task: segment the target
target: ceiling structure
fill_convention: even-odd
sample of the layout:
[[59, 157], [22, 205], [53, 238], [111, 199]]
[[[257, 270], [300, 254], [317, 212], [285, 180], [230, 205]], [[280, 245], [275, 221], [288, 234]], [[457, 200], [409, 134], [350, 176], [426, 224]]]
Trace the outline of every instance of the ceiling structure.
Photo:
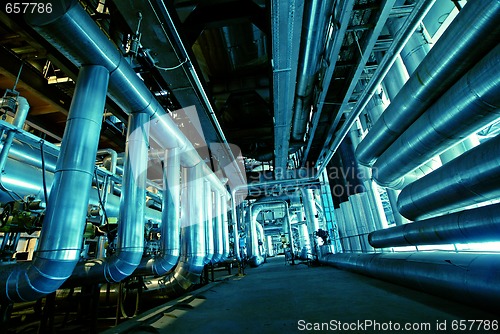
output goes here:
[[[276, 179], [284, 178], [283, 170], [303, 166], [313, 167], [327, 163], [329, 150], [346, 118], [377, 68], [377, 64], [394, 40], [386, 26], [387, 20], [407, 17], [416, 7], [413, 1], [379, 0], [292, 0], [285, 3], [277, 0], [180, 0], [167, 2], [160, 0], [137, 1], [81, 0], [80, 2], [100, 27], [123, 53], [136, 72], [179, 124], [190, 123], [200, 128], [206, 144], [226, 142], [240, 148], [247, 163], [247, 171], [263, 164], [276, 171]], [[31, 106], [28, 121], [32, 131], [54, 143], [61, 140], [76, 80], [78, 69], [25, 23], [21, 14], [7, 13], [3, 7], [0, 16], [0, 92], [14, 88], [27, 98]], [[101, 135], [100, 147], [123, 151], [125, 142], [126, 114], [108, 97], [106, 117]], [[196, 108], [196, 121], [188, 114], [174, 111], [191, 106]]]

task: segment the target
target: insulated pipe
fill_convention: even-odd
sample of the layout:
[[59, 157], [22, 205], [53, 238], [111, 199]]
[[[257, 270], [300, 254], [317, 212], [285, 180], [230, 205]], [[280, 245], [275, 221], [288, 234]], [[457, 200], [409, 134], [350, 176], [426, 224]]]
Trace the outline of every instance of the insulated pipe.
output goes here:
[[87, 282], [93, 281], [97, 282], [104, 279], [108, 282], [119, 282], [132, 274], [140, 264], [144, 250], [144, 228], [146, 181], [147, 177], [148, 147], [144, 138], [148, 138], [149, 130], [149, 116], [144, 113], [131, 113], [129, 117], [124, 166], [124, 172], [122, 182], [122, 193], [120, 199], [120, 204], [116, 251], [112, 256], [101, 259], [91, 260], [78, 264], [71, 278], [73, 280], [83, 280]]
[[500, 284], [497, 283], [500, 276], [500, 254], [455, 253], [439, 252], [419, 252], [415, 253], [403, 252], [396, 253], [360, 254], [329, 254], [319, 259], [320, 263], [366, 275], [441, 296], [447, 299], [452, 299], [457, 301], [482, 307], [490, 311], [497, 309], [500, 298]]
[[160, 254], [153, 258], [147, 259], [143, 259], [138, 269], [133, 273], [135, 274], [144, 272], [158, 276], [163, 275], [172, 270], [179, 260], [180, 252], [180, 221], [179, 217], [180, 211], [180, 156], [176, 147], [165, 151], [164, 155], [163, 172], [162, 218], [160, 230], [161, 236], [161, 245]]
[[310, 256], [311, 253], [312, 255], [312, 250], [308, 229], [307, 224], [300, 224], [299, 228], [300, 244], [301, 249], [300, 251], [299, 258], [303, 260], [307, 260]]
[[[26, 20], [37, 32], [54, 46], [67, 58], [77, 66], [84, 64], [99, 64], [107, 68], [110, 72], [109, 89], [108, 94], [115, 103], [126, 113], [135, 112], [142, 112], [147, 114], [152, 118], [151, 127], [151, 138], [164, 149], [180, 147], [181, 162], [184, 167], [192, 167], [203, 161], [196, 150], [168, 114], [164, 110], [144, 83], [117, 49], [110, 41], [76, 0], [62, 0], [60, 5], [51, 12], [43, 15], [29, 14], [25, 15]], [[244, 179], [240, 170], [237, 177]]]
[[259, 254], [264, 258], [264, 262], [265, 261], [266, 255], [265, 245], [264, 240], [265, 242], [265, 236], [263, 226], [258, 222], [256, 222], [257, 237], [258, 243]]
[[224, 261], [228, 259], [230, 251], [229, 230], [228, 217], [227, 212], [228, 210], [227, 199], [226, 195], [221, 195], [220, 200], [222, 218], [223, 232], [223, 252], [222, 261]]
[[402, 215], [412, 220], [426, 218], [462, 208], [466, 206], [500, 198], [500, 136], [497, 136], [454, 159], [437, 170], [416, 181], [403, 189], [399, 195], [398, 206]]
[[186, 176], [185, 180], [187, 188], [187, 200], [184, 206], [184, 217], [182, 218], [181, 233], [181, 247], [180, 260], [174, 271], [164, 278], [165, 283], [164, 290], [167, 296], [172, 297], [181, 295], [194, 284], [198, 282], [205, 265], [206, 250], [205, 239], [205, 228], [203, 208], [204, 182], [202, 178], [201, 164], [197, 166], [186, 168]]
[[342, 212], [344, 216], [345, 236], [350, 244], [350, 252], [361, 252], [362, 250], [360, 237], [359, 237], [356, 226], [356, 222], [352, 206], [352, 202], [347, 201], [340, 203], [340, 207], [342, 208]]
[[[386, 52], [386, 56], [377, 67], [367, 86], [360, 95], [356, 104], [349, 113], [349, 115], [336, 134], [334, 139], [330, 140], [328, 147], [323, 147], [323, 153], [321, 153], [324, 157], [318, 166], [318, 175], [323, 172], [341, 144], [375, 92], [378, 88], [387, 73], [396, 59], [400, 51], [430, 9], [436, 0], [420, 1], [415, 6], [411, 14], [409, 15], [400, 31], [391, 44], [389, 48]], [[335, 130], [330, 127], [331, 133]]]
[[373, 232], [368, 236], [368, 240], [373, 247], [386, 247], [409, 246], [461, 243], [470, 243], [496, 241], [500, 241], [500, 204], [491, 205], [450, 214], [419, 221], [404, 225]]
[[435, 156], [439, 154], [500, 117], [500, 60], [500, 45], [498, 45], [454, 85], [433, 105], [419, 118], [381, 155], [373, 166], [375, 181], [382, 186], [391, 187], [402, 182], [403, 176]]
[[99, 138], [96, 134], [100, 133], [105, 103], [109, 74], [108, 70], [101, 66], [85, 66], [80, 69], [68, 117], [45, 216], [38, 247], [31, 262], [13, 266], [8, 265], [0, 267], [0, 282], [4, 282], [0, 291], [0, 298], [15, 301], [24, 301], [35, 300], [57, 290], [71, 274], [80, 257], [84, 229], [94, 169], [95, 159]]
[[214, 245], [214, 252], [213, 263], [217, 263], [222, 261], [224, 256], [224, 237], [223, 233], [224, 233], [223, 229], [221, 199], [220, 192], [214, 188], [213, 196], [214, 194], [214, 212], [213, 223]]
[[[12, 124], [16, 129], [22, 129], [23, 126], [26, 120], [27, 115], [30, 107], [25, 97], [17, 96], [17, 108]], [[12, 144], [14, 138], [16, 133], [15, 130], [10, 130], [7, 134], [2, 144], [3, 144], [0, 153], [0, 173], [3, 173], [6, 161], [10, 151]]]
[[406, 129], [468, 70], [498, 43], [500, 32], [500, 2], [496, 0], [473, 0], [468, 2], [434, 46], [420, 65], [363, 140], [358, 147], [356, 153], [359, 162], [365, 165], [372, 165], [376, 160], [394, 141]]
[[249, 258], [249, 263], [252, 267], [256, 267], [261, 265], [264, 261], [264, 259], [260, 253], [259, 249], [257, 231], [257, 216], [263, 209], [269, 207], [267, 206], [252, 203], [249, 208], [248, 220], [248, 236], [250, 247], [248, 248], [249, 252], [248, 256]]
[[303, 201], [304, 208], [307, 220], [307, 225], [311, 231], [311, 235], [319, 230], [319, 223], [315, 203], [314, 194], [312, 189], [301, 188], [301, 190]]
[[213, 199], [212, 192], [210, 184], [207, 180], [204, 180], [203, 195], [204, 217], [205, 233], [206, 243], [205, 241], [206, 249], [205, 264], [213, 263], [214, 257], [214, 234], [213, 211]]
[[342, 247], [342, 251], [345, 252], [349, 252], [351, 249], [349, 241], [347, 237], [346, 238], [345, 225], [345, 219], [342, 210], [342, 208], [336, 208], [335, 210], [334, 208], [334, 213], [338, 227], [339, 233], [340, 242]]
[[304, 26], [302, 34], [302, 39], [300, 51], [295, 98], [294, 102], [293, 121], [291, 137], [293, 141], [303, 142], [307, 123], [310, 113], [312, 93], [321, 62], [319, 60], [323, 51], [326, 40], [326, 30], [332, 12], [333, 0], [312, 0], [307, 2], [304, 11]]

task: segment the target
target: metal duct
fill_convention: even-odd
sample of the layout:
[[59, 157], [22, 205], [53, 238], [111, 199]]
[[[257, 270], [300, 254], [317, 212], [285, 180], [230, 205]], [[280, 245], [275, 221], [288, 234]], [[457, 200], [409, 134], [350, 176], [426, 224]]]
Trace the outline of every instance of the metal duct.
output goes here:
[[299, 258], [303, 260], [305, 260], [309, 259], [312, 254], [312, 249], [309, 234], [308, 228], [307, 224], [303, 223], [304, 224], [300, 224], [298, 229], [299, 231], [299, 242], [301, 249], [300, 248]]
[[201, 164], [197, 166], [186, 168], [186, 177], [183, 182], [185, 182], [187, 187], [186, 196], [186, 205], [183, 206], [184, 214], [181, 218], [182, 223], [181, 228], [181, 251], [180, 260], [173, 273], [164, 278], [165, 283], [164, 290], [167, 296], [172, 297], [180, 295], [186, 292], [193, 284], [197, 283], [205, 265], [206, 250], [205, 239], [205, 229], [203, 208], [204, 182], [202, 178]]
[[371, 231], [367, 224], [370, 224], [371, 212], [365, 212], [365, 205], [362, 200], [361, 195], [367, 200], [366, 196], [367, 194], [363, 192], [353, 195], [349, 197], [349, 201], [352, 207], [354, 216], [354, 221], [355, 229], [356, 233], [359, 237], [361, 245], [361, 252], [372, 252], [373, 248], [369, 244], [368, 239], [368, 233]]
[[222, 261], [224, 253], [224, 242], [223, 229], [222, 216], [221, 199], [220, 192], [214, 189], [214, 200], [213, 198], [214, 204], [213, 231], [214, 239], [214, 250], [213, 263], [217, 263]]
[[358, 234], [356, 226], [356, 222], [353, 209], [351, 201], [339, 203], [341, 208], [344, 216], [345, 236], [350, 244], [350, 251], [355, 252], [361, 252], [362, 250], [360, 237]]
[[500, 240], [500, 203], [488, 206], [472, 209], [419, 221], [404, 225], [373, 232], [368, 236], [368, 240], [373, 247], [386, 247], [409, 246], [461, 243], [467, 243], [496, 241]]
[[223, 252], [222, 261], [227, 260], [229, 256], [230, 251], [229, 230], [228, 213], [227, 215], [228, 210], [227, 199], [226, 195], [221, 195], [220, 203], [221, 207], [222, 218], [223, 232]]
[[257, 237], [258, 243], [259, 254], [264, 258], [264, 262], [265, 261], [266, 255], [265, 242], [264, 244], [265, 238], [265, 236], [263, 226], [258, 222], [256, 222]]
[[[33, 195], [38, 199], [43, 199], [42, 173], [41, 169], [20, 162], [9, 157], [6, 163], [5, 172], [2, 178], [2, 183], [5, 188], [15, 192], [22, 197], [29, 195]], [[120, 197], [108, 193], [106, 198], [105, 209], [108, 217], [118, 217], [119, 211], [119, 207]], [[156, 222], [161, 222], [161, 213], [156, 210], [146, 208], [145, 222], [149, 221]], [[89, 205], [99, 206], [100, 202], [97, 193], [97, 189], [93, 188], [90, 192]], [[54, 174], [50, 172], [46, 172], [46, 181], [50, 197], [50, 189], [54, 178]], [[0, 202], [7, 202], [13, 199], [6, 193], [0, 190]]]
[[428, 160], [477, 131], [500, 117], [500, 61], [500, 45], [498, 45], [463, 77], [420, 117], [381, 155], [373, 166], [373, 176], [376, 182], [382, 186], [391, 187], [401, 182], [402, 177]]
[[426, 218], [461, 208], [470, 205], [500, 198], [500, 136], [497, 136], [454, 159], [437, 170], [416, 181], [403, 189], [399, 195], [398, 206], [402, 215], [412, 220]]
[[149, 133], [149, 116], [144, 113], [133, 113], [129, 116], [123, 179], [122, 180], [122, 193], [120, 199], [120, 204], [116, 251], [112, 256], [101, 259], [91, 260], [78, 264], [73, 273], [71, 280], [100, 281], [104, 278], [108, 282], [119, 282], [133, 273], [140, 264], [144, 250], [145, 191], [146, 187], [148, 155], [148, 146], [145, 140]]
[[[426, 56], [430, 49], [429, 41], [425, 38], [423, 30], [425, 29], [421, 23], [420, 26], [413, 34], [401, 51], [400, 54], [401, 59], [406, 69], [405, 70], [410, 76], [418, 67], [422, 59]], [[389, 31], [392, 36], [396, 36], [399, 30], [404, 23], [405, 18], [396, 18], [387, 20], [387, 27]], [[438, 6], [432, 7], [434, 8]]]
[[69, 112], [53, 183], [49, 199], [39, 242], [39, 246], [31, 262], [9, 266], [2, 266], [0, 270], [0, 282], [3, 282], [0, 294], [1, 298], [13, 301], [24, 301], [35, 300], [58, 289], [71, 274], [80, 257], [82, 243], [88, 204], [93, 176], [95, 159], [99, 138], [96, 134], [100, 133], [105, 103], [109, 74], [108, 70], [100, 66], [85, 66], [80, 69], [74, 94]]
[[473, 0], [467, 2], [459, 14], [440, 38], [380, 118], [368, 133], [357, 149], [356, 153], [359, 162], [366, 165], [372, 165], [376, 160], [391, 144], [407, 128], [447, 90], [461, 76], [485, 54], [497, 45], [500, 36], [500, 3], [496, 0], [487, 0], [483, 1]]
[[296, 141], [303, 142], [307, 123], [310, 113], [312, 93], [321, 62], [319, 60], [326, 41], [326, 30], [333, 8], [333, 0], [312, 0], [306, 3], [304, 10], [304, 21], [299, 59], [299, 64], [297, 76], [297, 82], [293, 112], [293, 121], [291, 138]]
[[272, 204], [268, 205], [259, 205], [254, 203], [249, 206], [248, 223], [248, 241], [249, 245], [248, 250], [249, 263], [252, 267], [256, 267], [261, 265], [264, 261], [264, 259], [260, 253], [258, 241], [257, 228], [257, 216], [263, 209], [272, 207]]
[[179, 217], [180, 211], [180, 156], [176, 147], [165, 151], [164, 157], [163, 178], [162, 214], [161, 229], [161, 247], [160, 254], [156, 257], [142, 261], [138, 269], [142, 272], [147, 272], [154, 275], [163, 275], [172, 270], [177, 263], [180, 255], [180, 221]]
[[290, 145], [290, 130], [292, 126], [292, 118], [289, 113], [293, 111], [293, 107], [300, 46], [300, 40], [302, 17], [304, 9], [304, 0], [292, 0], [285, 2], [278, 0], [272, 0], [270, 5], [271, 11], [272, 45], [273, 77], [273, 94], [274, 114], [275, 178], [280, 179], [286, 178], [284, 174], [287, 168]]
[[351, 249], [350, 245], [349, 240], [346, 236], [345, 227], [345, 219], [344, 217], [342, 208], [336, 208], [335, 210], [334, 208], [334, 213], [338, 227], [339, 232], [340, 244], [341, 242], [343, 252], [349, 252]]
[[205, 245], [206, 245], [206, 249], [205, 264], [212, 263], [214, 256], [214, 243], [213, 204], [213, 199], [212, 192], [210, 184], [207, 180], [204, 180], [204, 185], [203, 189], [204, 193], [203, 196], [204, 216], [205, 236], [206, 240]]
[[320, 258], [320, 263], [366, 275], [441, 296], [445, 298], [485, 308], [489, 311], [496, 310], [500, 299], [500, 284], [497, 283], [500, 276], [500, 254], [449, 253], [445, 252], [420, 252], [416, 253], [400, 252], [398, 253], [359, 254], [330, 254]]
[[[319, 172], [323, 172], [334, 155], [342, 142], [358, 119], [360, 115], [390, 69], [400, 51], [411, 36], [417, 26], [433, 4], [435, 0], [423, 1], [417, 3], [398, 34], [394, 39], [386, 53], [387, 55], [377, 67], [366, 87], [358, 97], [355, 105], [348, 114], [346, 119], [338, 131], [335, 131], [337, 124], [331, 124], [329, 132], [329, 143], [322, 148], [320, 163], [317, 167]], [[363, 61], [357, 67], [355, 77], [356, 80], [351, 81], [348, 94], [344, 98], [342, 105], [334, 123], [339, 123], [344, 110], [347, 108], [348, 101], [354, 90], [357, 85], [357, 80], [364, 70], [365, 63], [371, 55], [371, 49], [375, 46], [378, 36], [382, 32], [384, 24], [383, 23], [388, 17], [392, 8], [393, 1], [384, 1], [383, 7], [376, 25], [376, 34], [372, 33], [367, 46], [363, 55]]]
[[311, 234], [319, 230], [319, 225], [318, 216], [315, 204], [314, 194], [312, 189], [301, 188], [303, 203], [307, 221], [307, 225]]

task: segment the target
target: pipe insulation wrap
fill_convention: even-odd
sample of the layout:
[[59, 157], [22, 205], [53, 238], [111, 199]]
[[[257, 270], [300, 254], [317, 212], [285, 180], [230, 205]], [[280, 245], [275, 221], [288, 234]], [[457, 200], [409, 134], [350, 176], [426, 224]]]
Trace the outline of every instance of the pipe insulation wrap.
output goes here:
[[1, 297], [14, 301], [24, 301], [35, 300], [58, 289], [72, 273], [78, 261], [80, 256], [89, 198], [95, 164], [95, 159], [99, 137], [94, 135], [100, 132], [105, 103], [109, 74], [108, 70], [101, 66], [84, 66], [80, 70], [68, 117], [54, 176], [38, 247], [31, 262], [26, 265], [2, 266], [0, 270], [0, 281], [6, 282], [1, 291]]
[[378, 248], [404, 246], [433, 245], [438, 244], [465, 243], [487, 242], [500, 240], [500, 204], [491, 205], [427, 219], [370, 233], [368, 239], [371, 245]]
[[395, 184], [399, 183], [398, 179], [437, 155], [463, 140], [471, 134], [478, 131], [500, 117], [500, 56], [500, 45], [498, 45], [490, 52], [405, 131], [378, 159], [373, 166], [373, 177], [378, 184], [387, 187], [391, 187]]
[[491, 200], [496, 200], [500, 198], [500, 135], [468, 151], [431, 173], [405, 187], [401, 192], [398, 199], [398, 208], [401, 214], [411, 220], [427, 218], [462, 208], [469, 205], [482, 203]]
[[361, 164], [369, 166], [373, 165], [379, 156], [427, 109], [463, 75], [487, 53], [498, 44], [500, 37], [500, 2], [496, 0], [470, 0], [463, 8], [421, 63], [357, 148], [356, 155]]
[[443, 252], [420, 252], [414, 253], [400, 252], [398, 253], [359, 254], [329, 254], [320, 258], [320, 263], [362, 274], [437, 295], [464, 303], [471, 304], [491, 310], [496, 310], [500, 299], [500, 254], [449, 253]]

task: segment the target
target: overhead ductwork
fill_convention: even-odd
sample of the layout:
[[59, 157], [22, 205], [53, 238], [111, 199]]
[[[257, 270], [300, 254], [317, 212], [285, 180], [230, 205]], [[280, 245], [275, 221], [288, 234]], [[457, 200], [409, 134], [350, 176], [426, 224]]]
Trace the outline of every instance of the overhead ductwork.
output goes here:
[[52, 186], [39, 242], [38, 251], [34, 254], [33, 261], [13, 266], [2, 266], [0, 272], [0, 283], [2, 281], [1, 298], [13, 301], [26, 301], [35, 300], [58, 289], [72, 273], [80, 257], [83, 234], [95, 165], [95, 159], [99, 137], [94, 134], [100, 132], [104, 108], [109, 75], [109, 71], [101, 66], [84, 66], [80, 70], [74, 95], [70, 109]]
[[371, 245], [378, 248], [387, 247], [429, 245], [460, 243], [474, 243], [500, 240], [500, 204], [496, 204], [436, 217], [386, 229], [373, 232], [369, 234], [368, 239]]
[[403, 189], [398, 197], [398, 207], [401, 214], [411, 220], [422, 219], [460, 209], [469, 205], [482, 203], [491, 200], [498, 200], [500, 196], [500, 137], [497, 136], [454, 159], [437, 170], [416, 181]]
[[500, 254], [494, 254], [454, 253], [440, 252], [401, 252], [397, 253], [359, 254], [329, 254], [319, 259], [320, 263], [355, 272], [444, 297], [444, 298], [458, 301], [467, 304], [473, 304], [491, 311], [492, 309], [496, 310], [500, 296], [500, 286], [497, 278], [500, 274]]
[[497, 0], [484, 1], [472, 0], [467, 3], [427, 55], [420, 65], [415, 71], [395, 98], [358, 146], [356, 153], [359, 162], [370, 167], [377, 159], [405, 130], [467, 71], [495, 46], [500, 36], [500, 27], [497, 23], [500, 19], [500, 4]]
[[373, 166], [373, 176], [376, 182], [382, 186], [391, 187], [404, 182], [400, 178], [433, 157], [439, 154], [500, 117], [500, 60], [500, 45], [498, 45], [462, 78], [417, 120], [381, 155]]

